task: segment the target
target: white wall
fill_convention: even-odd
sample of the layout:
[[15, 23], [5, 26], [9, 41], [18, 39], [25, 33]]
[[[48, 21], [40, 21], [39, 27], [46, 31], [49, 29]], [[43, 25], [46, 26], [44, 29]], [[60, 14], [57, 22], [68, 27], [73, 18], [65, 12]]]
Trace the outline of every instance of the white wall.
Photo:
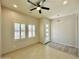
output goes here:
[[[43, 43], [43, 44], [48, 42], [46, 39], [45, 41], [45, 26], [44, 28], [45, 24], [49, 24], [49, 36], [50, 36], [50, 23], [51, 24], [49, 19], [43, 18], [45, 19], [41, 19], [40, 22], [40, 42]], [[50, 41], [50, 37], [49, 37], [49, 42]]]
[[[51, 32], [52, 30], [51, 34], [51, 38], [53, 42], [62, 44], [71, 46], [76, 47], [77, 45], [76, 46], [77, 41], [76, 34], [77, 36], [77, 31], [76, 26], [77, 28], [76, 24], [77, 26], [77, 18], [75, 14], [71, 15], [63, 17], [58, 18], [53, 20], [51, 26]], [[57, 21], [58, 20], [60, 21]]]
[[[3, 6], [2, 11], [2, 21], [3, 19], [2, 24], [2, 52], [3, 54], [9, 52], [10, 52], [17, 49], [25, 47], [31, 44], [33, 44], [39, 42], [39, 20], [24, 14], [19, 13], [11, 10], [7, 8], [4, 8]], [[14, 33], [13, 35], [14, 31], [14, 23], [16, 22], [28, 24], [35, 24], [36, 26], [36, 37], [34, 38], [28, 39], [30, 38], [26, 38], [22, 40], [15, 40], [14, 37]]]

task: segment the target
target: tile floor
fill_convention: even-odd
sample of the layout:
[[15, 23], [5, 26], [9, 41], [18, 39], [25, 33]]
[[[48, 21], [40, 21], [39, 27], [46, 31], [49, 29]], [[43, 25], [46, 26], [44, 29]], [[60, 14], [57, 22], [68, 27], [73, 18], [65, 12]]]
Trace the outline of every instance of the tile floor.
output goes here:
[[53, 43], [55, 42], [52, 42], [48, 43], [49, 46], [56, 49], [60, 51], [62, 51], [66, 53], [72, 54], [73, 55], [78, 56], [78, 48], [73, 47], [64, 45], [63, 44]]
[[60, 51], [52, 48], [51, 47], [47, 45], [46, 47], [46, 45], [38, 44], [36, 45], [30, 46], [16, 51], [3, 56], [2, 55], [2, 59], [79, 59], [79, 57], [74, 56]]

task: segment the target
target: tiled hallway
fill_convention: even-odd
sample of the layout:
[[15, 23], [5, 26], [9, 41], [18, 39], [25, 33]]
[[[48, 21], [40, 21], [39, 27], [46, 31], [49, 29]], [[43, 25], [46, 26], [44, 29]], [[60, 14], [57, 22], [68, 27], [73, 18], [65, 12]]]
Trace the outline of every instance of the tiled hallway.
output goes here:
[[10, 59], [79, 59], [79, 57], [74, 56], [63, 52], [59, 51], [48, 46], [42, 45], [43, 44], [39, 44], [31, 46], [30, 46], [22, 49], [8, 54], [4, 56], [3, 55], [3, 59], [7, 59], [5, 58]]

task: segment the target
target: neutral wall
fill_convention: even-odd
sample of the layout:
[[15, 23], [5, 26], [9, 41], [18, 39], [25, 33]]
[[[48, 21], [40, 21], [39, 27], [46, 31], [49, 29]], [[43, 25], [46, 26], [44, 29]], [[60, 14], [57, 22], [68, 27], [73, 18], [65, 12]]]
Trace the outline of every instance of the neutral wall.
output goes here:
[[[2, 24], [2, 53], [4, 54], [8, 52], [10, 52], [20, 48], [27, 47], [29, 45], [39, 42], [39, 20], [24, 14], [19, 13], [15, 11], [11, 10], [7, 8], [3, 7], [2, 10], [2, 21], [3, 19]], [[15, 40], [14, 37], [14, 24], [15, 22], [27, 24], [35, 24], [36, 26], [36, 37], [34, 38], [30, 38], [30, 39], [26, 37], [25, 39], [19, 40]]]
[[[78, 14], [78, 49], [79, 47], [79, 12]], [[78, 50], [78, 57], [79, 55], [79, 48]]]
[[76, 30], [77, 26], [77, 17], [74, 13], [73, 15], [71, 15], [63, 17], [58, 18], [53, 20], [51, 26], [51, 32], [52, 30], [51, 34], [51, 38], [53, 42], [62, 44], [71, 46], [76, 47], [77, 47], [76, 43], [77, 45], [77, 28]]
[[[44, 44], [48, 42], [50, 41], [50, 24], [51, 24], [49, 19], [45, 18], [44, 18], [40, 20], [40, 42]], [[45, 38], [45, 26], [44, 28], [45, 24], [49, 24], [49, 40], [47, 41]]]
[[1, 2], [0, 4], [0, 56], [1, 54]]

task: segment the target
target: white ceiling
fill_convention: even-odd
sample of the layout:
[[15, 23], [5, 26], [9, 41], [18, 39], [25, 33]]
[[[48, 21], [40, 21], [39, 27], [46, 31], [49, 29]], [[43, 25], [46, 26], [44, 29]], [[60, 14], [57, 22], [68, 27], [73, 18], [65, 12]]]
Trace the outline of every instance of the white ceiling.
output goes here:
[[[49, 12], [48, 10], [42, 10], [42, 14], [39, 14], [37, 10], [31, 11], [29, 10], [34, 7], [36, 7], [32, 5], [27, 2], [27, 0], [2, 0], [2, 5], [6, 7], [10, 8], [14, 10], [21, 11], [19, 12], [25, 13], [32, 16], [39, 18], [43, 17], [54, 18], [54, 17], [66, 15], [78, 12], [79, 8], [79, 0], [67, 0], [68, 2], [68, 4], [67, 5], [63, 5], [63, 2], [66, 0], [48, 0], [44, 3], [44, 7], [45, 6], [50, 8]], [[18, 7], [19, 8], [14, 8], [13, 6], [15, 3]], [[33, 1], [35, 3], [39, 0], [30, 0]]]

